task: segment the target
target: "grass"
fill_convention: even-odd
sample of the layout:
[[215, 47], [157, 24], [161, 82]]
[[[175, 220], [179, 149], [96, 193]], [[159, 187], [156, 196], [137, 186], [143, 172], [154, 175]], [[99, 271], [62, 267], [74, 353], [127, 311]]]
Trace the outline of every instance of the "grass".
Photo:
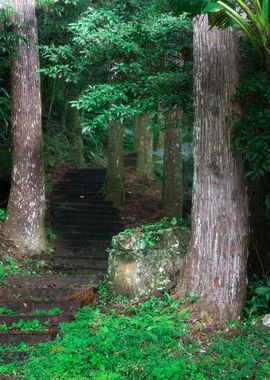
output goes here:
[[121, 380], [127, 379], [156, 380], [160, 379], [169, 380], [178, 380], [182, 379], [199, 380], [270, 379], [270, 335], [263, 335], [256, 331], [252, 324], [237, 322], [225, 325], [214, 325], [200, 321], [193, 321], [189, 319], [188, 310], [180, 310], [178, 304], [164, 293], [161, 297], [141, 301], [137, 300], [129, 301], [122, 298], [109, 299], [103, 294], [97, 307], [93, 308], [88, 307], [79, 311], [74, 322], [62, 324], [60, 336], [55, 341], [37, 346], [30, 350], [28, 360], [24, 363], [14, 363], [0, 366], [2, 374], [17, 374], [18, 378], [46, 380]]

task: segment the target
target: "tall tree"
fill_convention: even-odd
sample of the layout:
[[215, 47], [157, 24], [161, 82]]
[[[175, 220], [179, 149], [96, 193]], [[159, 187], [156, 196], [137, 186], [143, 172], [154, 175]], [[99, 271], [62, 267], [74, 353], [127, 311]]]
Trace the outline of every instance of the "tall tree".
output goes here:
[[150, 125], [151, 119], [151, 114], [146, 112], [142, 114], [135, 117], [135, 123], [136, 142], [137, 156], [137, 161], [136, 170], [138, 175], [147, 177], [148, 178], [153, 178], [153, 133], [152, 129]]
[[123, 155], [123, 141], [124, 127], [122, 123], [111, 122], [109, 126], [108, 147], [108, 163], [106, 177], [106, 198], [114, 203], [115, 206], [120, 206], [123, 198], [124, 184], [124, 178]]
[[28, 255], [39, 254], [44, 247], [45, 242], [44, 235], [45, 196], [44, 185], [44, 174], [42, 154], [41, 105], [40, 95], [39, 60], [37, 45], [37, 31], [34, 0], [13, 0], [12, 5], [15, 11], [13, 26], [14, 32], [23, 38], [18, 43], [12, 64], [11, 73], [11, 91], [12, 103], [11, 107], [12, 117], [13, 151], [13, 161], [11, 191], [7, 211], [7, 218], [4, 225], [4, 232], [11, 239], [16, 242], [19, 247], [27, 250]]
[[192, 221], [192, 238], [190, 247], [182, 273], [179, 290], [175, 297], [196, 295], [199, 297], [194, 306], [197, 313], [210, 315], [226, 321], [237, 318], [241, 312], [246, 294], [246, 275], [248, 240], [248, 220], [246, 188], [243, 174], [242, 165], [238, 158], [234, 157], [231, 150], [232, 144], [230, 131], [233, 121], [231, 109], [233, 105], [231, 99], [234, 94], [238, 79], [237, 40], [236, 32], [230, 29], [222, 31], [215, 28], [209, 31], [208, 16], [201, 16], [195, 21], [194, 28], [195, 121], [194, 136], [194, 179]]
[[182, 217], [183, 189], [182, 160], [182, 125], [183, 112], [177, 107], [176, 107], [168, 112], [167, 111], [164, 120], [165, 127], [164, 142], [163, 178], [162, 207], [167, 217]]

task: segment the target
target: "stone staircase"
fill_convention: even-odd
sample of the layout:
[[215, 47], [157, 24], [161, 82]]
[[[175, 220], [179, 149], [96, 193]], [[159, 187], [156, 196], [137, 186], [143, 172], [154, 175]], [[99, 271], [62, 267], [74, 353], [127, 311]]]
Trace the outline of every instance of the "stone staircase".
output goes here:
[[[70, 300], [71, 296], [86, 289], [90, 289], [99, 283], [103, 275], [107, 272], [108, 254], [107, 250], [110, 245], [112, 236], [118, 233], [123, 227], [121, 220], [111, 202], [106, 201], [102, 192], [105, 176], [105, 170], [99, 169], [75, 169], [67, 172], [56, 185], [52, 193], [51, 206], [53, 217], [53, 227], [57, 237], [55, 245], [54, 258], [54, 270], [55, 274], [39, 276], [10, 276], [0, 287], [0, 360], [7, 362], [17, 359], [22, 361], [25, 357], [25, 352], [6, 350], [2, 347], [18, 344], [24, 342], [30, 346], [52, 340], [57, 336], [59, 323], [71, 321], [77, 308], [82, 306], [82, 300]], [[38, 324], [38, 328], [33, 328], [25, 326], [31, 322]], [[7, 378], [0, 373], [0, 379]]]
[[52, 196], [52, 208], [54, 225], [53, 228], [57, 237], [57, 241], [54, 254], [54, 265], [56, 269], [69, 274], [86, 274], [103, 275], [107, 270], [107, 266], [108, 254], [106, 250], [110, 246], [111, 238], [123, 229], [120, 217], [110, 201], [106, 201], [102, 192], [105, 176], [105, 170], [99, 169], [82, 169], [68, 171], [55, 187]]

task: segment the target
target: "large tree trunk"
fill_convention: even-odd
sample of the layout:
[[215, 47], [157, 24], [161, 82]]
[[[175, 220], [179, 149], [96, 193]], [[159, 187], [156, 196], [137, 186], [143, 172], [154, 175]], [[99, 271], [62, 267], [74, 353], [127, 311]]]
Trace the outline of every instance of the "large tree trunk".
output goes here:
[[231, 100], [238, 80], [237, 39], [236, 32], [229, 29], [222, 31], [215, 29], [209, 31], [207, 17], [203, 16], [194, 23], [195, 109], [194, 152], [194, 179], [192, 221], [192, 240], [180, 281], [180, 287], [177, 296], [188, 296], [196, 294], [198, 298], [194, 305], [194, 311], [202, 315], [206, 314], [225, 321], [235, 319], [240, 315], [246, 296], [248, 236], [248, 218], [246, 189], [241, 161], [232, 155], [231, 148], [232, 144], [230, 131], [233, 121], [231, 110], [232, 106]]
[[137, 116], [135, 122], [136, 143], [137, 157], [137, 161], [136, 170], [138, 175], [147, 177], [148, 178], [153, 178], [153, 132], [149, 125], [151, 120], [151, 115], [148, 113], [144, 113], [144, 114]]
[[183, 186], [182, 167], [182, 131], [181, 127], [182, 117], [182, 112], [176, 108], [166, 113], [164, 122], [165, 124], [164, 147], [163, 181], [162, 206], [166, 216], [171, 217], [182, 217]]
[[120, 206], [123, 198], [124, 180], [123, 150], [123, 138], [124, 128], [123, 124], [119, 123], [111, 123], [109, 126], [108, 153], [108, 162], [106, 178], [106, 199], [112, 201], [116, 207]]
[[45, 196], [44, 187], [44, 172], [42, 154], [41, 107], [40, 93], [39, 60], [37, 46], [37, 36], [35, 10], [35, 0], [13, 0], [12, 5], [16, 12], [14, 19], [14, 32], [26, 38], [27, 42], [18, 42], [16, 54], [13, 59], [11, 77], [12, 105], [13, 162], [11, 192], [7, 212], [7, 219], [4, 225], [4, 231], [7, 236], [17, 243], [19, 247], [27, 250], [28, 255], [40, 253], [45, 244], [44, 233]]

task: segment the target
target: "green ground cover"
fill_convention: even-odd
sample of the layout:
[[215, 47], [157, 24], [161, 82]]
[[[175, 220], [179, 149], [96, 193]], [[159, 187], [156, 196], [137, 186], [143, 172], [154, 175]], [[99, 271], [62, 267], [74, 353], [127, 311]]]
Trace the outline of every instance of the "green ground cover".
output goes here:
[[8, 365], [0, 365], [1, 374], [17, 374], [18, 378], [46, 380], [85, 380], [160, 379], [174, 380], [183, 379], [199, 380], [238, 379], [270, 379], [270, 335], [264, 335], [258, 332], [250, 322], [243, 323], [237, 322], [225, 325], [216, 325], [211, 322], [195, 321], [189, 318], [188, 309], [180, 310], [179, 305], [168, 295], [164, 294], [159, 297], [141, 301], [137, 300], [129, 301], [121, 298], [115, 299], [107, 299], [104, 295], [100, 297], [98, 307], [87, 307], [78, 312], [74, 323], [62, 323], [60, 336], [54, 341], [47, 344], [42, 344], [29, 350], [29, 358], [24, 364], [14, 362]]

